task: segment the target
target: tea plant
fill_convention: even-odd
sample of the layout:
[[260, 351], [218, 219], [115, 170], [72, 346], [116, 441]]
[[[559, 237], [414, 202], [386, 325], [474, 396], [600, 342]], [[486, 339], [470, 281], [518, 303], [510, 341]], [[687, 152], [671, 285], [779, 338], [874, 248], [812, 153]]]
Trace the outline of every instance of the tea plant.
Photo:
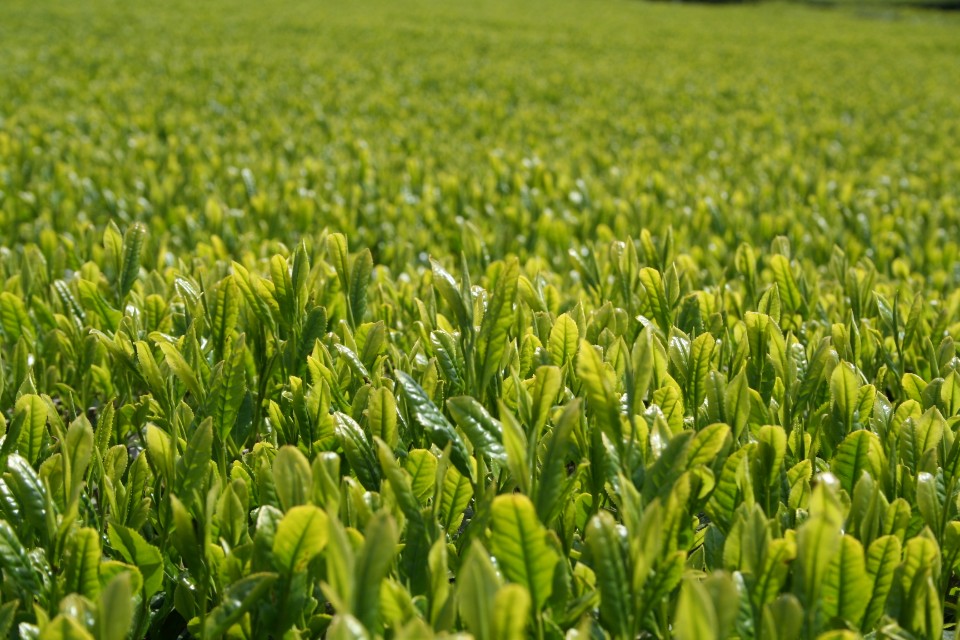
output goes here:
[[[371, 18], [361, 9], [289, 5], [274, 9], [220, 0], [202, 8], [34, 5], [0, 9], [2, 111], [0, 126], [0, 546], [0, 636], [19, 638], [610, 638], [751, 639], [938, 638], [954, 635], [960, 572], [960, 299], [956, 225], [960, 165], [950, 160], [958, 98], [948, 81], [957, 69], [956, 23], [920, 21], [891, 25], [788, 7], [737, 8], [720, 18], [704, 9], [609, 3], [586, 19], [578, 5], [464, 8], [410, 2]], [[545, 51], [560, 67], [493, 58], [469, 71], [449, 47], [486, 51], [498, 40], [520, 58]], [[875, 99], [890, 87], [925, 99], [924, 111]], [[51, 25], [59, 20], [90, 46], [63, 49]], [[402, 52], [394, 68], [363, 66], [391, 47]], [[227, 32], [263, 39], [263, 52], [221, 38]], [[807, 38], [786, 52], [775, 46], [786, 27]], [[721, 74], [724, 51], [745, 62], [740, 76]], [[691, 15], [718, 18], [719, 33], [686, 25]], [[642, 76], [644, 47], [667, 59]], [[704, 60], [720, 75], [693, 86]], [[631, 50], [624, 23], [645, 36]], [[81, 103], [81, 77], [98, 105]], [[103, 18], [103, 28], [84, 21], [88, 10]]]

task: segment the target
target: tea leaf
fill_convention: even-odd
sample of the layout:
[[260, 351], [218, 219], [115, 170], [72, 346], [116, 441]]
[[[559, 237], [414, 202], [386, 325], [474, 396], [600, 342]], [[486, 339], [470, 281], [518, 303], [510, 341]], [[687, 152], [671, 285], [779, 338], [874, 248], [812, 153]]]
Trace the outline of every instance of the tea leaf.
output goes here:
[[508, 580], [516, 583], [529, 591], [531, 601], [535, 609], [540, 609], [549, 597], [553, 588], [552, 583], [554, 568], [559, 558], [547, 540], [547, 531], [537, 519], [533, 504], [524, 496], [515, 494], [498, 496], [492, 503], [492, 550]]
[[147, 543], [139, 533], [122, 525], [111, 523], [108, 526], [108, 533], [111, 546], [122, 556], [125, 561], [132, 564], [138, 568], [143, 577], [143, 587], [144, 595], [148, 598], [162, 589], [163, 579], [163, 556], [158, 548]]
[[324, 549], [327, 542], [327, 515], [322, 511], [313, 505], [300, 505], [292, 508], [287, 512], [277, 526], [272, 549], [274, 562], [278, 570], [289, 576], [304, 570], [309, 562]]
[[460, 436], [426, 394], [423, 389], [414, 379], [404, 372], [397, 371], [396, 375], [413, 417], [436, 446], [442, 449], [449, 444], [451, 448], [451, 461], [462, 474], [469, 478], [474, 477], [466, 447]]

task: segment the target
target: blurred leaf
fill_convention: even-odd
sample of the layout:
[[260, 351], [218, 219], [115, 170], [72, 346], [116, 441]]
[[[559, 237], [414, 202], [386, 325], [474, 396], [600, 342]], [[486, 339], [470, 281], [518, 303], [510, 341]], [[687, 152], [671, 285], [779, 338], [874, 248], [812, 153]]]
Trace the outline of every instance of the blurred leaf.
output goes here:
[[505, 640], [522, 640], [527, 637], [526, 630], [530, 618], [531, 594], [520, 585], [508, 584], [499, 589], [494, 599], [493, 638]]
[[142, 252], [146, 234], [146, 227], [136, 222], [128, 228], [123, 239], [123, 254], [118, 287], [121, 300], [131, 290], [139, 274]]
[[133, 619], [133, 600], [136, 590], [129, 572], [122, 572], [111, 579], [102, 590], [100, 594], [95, 630], [95, 636], [101, 640], [124, 640], [129, 636]]
[[277, 579], [277, 575], [272, 573], [254, 573], [230, 585], [225, 591], [222, 602], [208, 613], [203, 629], [204, 637], [219, 638], [233, 625], [240, 621], [243, 616], [254, 608], [271, 587]]

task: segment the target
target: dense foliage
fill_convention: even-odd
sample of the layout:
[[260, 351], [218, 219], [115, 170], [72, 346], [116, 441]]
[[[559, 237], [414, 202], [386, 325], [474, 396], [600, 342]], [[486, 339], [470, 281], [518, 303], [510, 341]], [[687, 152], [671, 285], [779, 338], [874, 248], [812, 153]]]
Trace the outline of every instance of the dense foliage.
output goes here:
[[953, 633], [960, 581], [960, 236], [960, 91], [960, 22], [912, 16], [893, 23], [780, 6], [710, 9], [608, 1], [532, 3], [253, 3], [242, 0], [144, 5], [101, 0], [72, 4], [15, 0], [0, 7], [0, 635], [18, 638], [418, 638], [462, 632], [476, 638], [936, 638]]

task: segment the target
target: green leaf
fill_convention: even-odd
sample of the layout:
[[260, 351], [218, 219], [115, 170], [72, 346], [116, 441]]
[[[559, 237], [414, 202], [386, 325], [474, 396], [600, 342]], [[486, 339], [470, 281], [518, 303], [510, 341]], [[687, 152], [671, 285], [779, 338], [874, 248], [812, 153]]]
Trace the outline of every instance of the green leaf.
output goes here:
[[582, 340], [577, 359], [577, 373], [586, 389], [587, 409], [595, 418], [600, 429], [617, 447], [621, 447], [623, 439], [620, 418], [620, 406], [619, 397], [615, 392], [614, 383], [608, 370], [595, 347], [585, 340]]
[[121, 572], [110, 580], [101, 591], [95, 626], [95, 636], [101, 640], [126, 640], [131, 630], [131, 625], [133, 621], [133, 601], [135, 588], [131, 572]]
[[473, 472], [466, 446], [461, 437], [432, 401], [420, 385], [410, 376], [406, 372], [396, 371], [395, 375], [400, 385], [412, 416], [436, 446], [442, 450], [449, 444], [451, 448], [451, 460], [454, 465], [462, 474], [471, 479], [473, 478]]
[[160, 350], [164, 355], [164, 361], [170, 369], [180, 380], [191, 394], [196, 398], [199, 403], [203, 404], [206, 400], [206, 396], [194, 369], [189, 365], [175, 345], [165, 341], [161, 340], [156, 343]]
[[667, 334], [672, 326], [672, 309], [667, 297], [662, 276], [657, 270], [650, 267], [645, 267], [640, 271], [639, 278], [640, 282], [646, 295], [646, 302], [649, 306], [653, 317], [663, 332]]
[[479, 370], [478, 377], [481, 389], [485, 388], [490, 379], [499, 368], [505, 347], [508, 330], [513, 322], [513, 305], [517, 297], [519, 274], [519, 264], [517, 258], [511, 258], [505, 262], [497, 280], [493, 293], [488, 302], [482, 319], [477, 341]]
[[451, 581], [450, 576], [449, 553], [446, 540], [439, 537], [429, 550], [428, 560], [429, 587], [427, 592], [428, 604], [428, 618], [433, 628], [448, 628], [452, 623], [455, 612], [450, 606]]
[[153, 355], [149, 345], [144, 341], [136, 341], [135, 347], [138, 370], [146, 382], [151, 393], [158, 401], [165, 402], [167, 397], [166, 380], [161, 371]]
[[779, 555], [776, 551], [782, 551], [789, 557], [789, 549], [778, 550], [774, 548], [767, 519], [760, 505], [744, 503], [737, 510], [737, 516], [726, 540], [723, 555], [724, 565], [729, 569], [736, 569], [745, 574], [755, 575], [758, 579], [757, 589], [761, 599], [765, 594], [765, 584], [775, 578], [767, 573], [766, 561]]
[[242, 478], [238, 477], [224, 487], [216, 506], [216, 516], [220, 523], [219, 537], [231, 547], [238, 547], [248, 534], [249, 509], [247, 504], [248, 492], [246, 483]]
[[120, 299], [124, 298], [132, 288], [139, 274], [142, 249], [146, 235], [146, 229], [141, 223], [135, 223], [128, 228], [123, 239], [123, 255], [118, 285]]
[[369, 490], [378, 490], [380, 485], [380, 471], [375, 453], [359, 425], [347, 414], [336, 411], [335, 416], [336, 431], [348, 463], [362, 485]]
[[916, 580], [924, 571], [929, 570], [934, 580], [939, 580], [941, 569], [941, 561], [940, 550], [935, 540], [927, 534], [918, 536], [908, 539], [904, 546], [903, 553], [903, 562], [900, 568], [900, 574], [901, 586], [905, 594], [915, 587]]
[[351, 615], [340, 613], [333, 617], [327, 630], [326, 635], [326, 640], [370, 640], [371, 637], [360, 621]]
[[923, 392], [927, 386], [926, 382], [916, 374], [908, 372], [904, 374], [901, 380], [901, 385], [907, 398], [913, 400], [918, 403], [921, 403], [923, 398]]
[[916, 422], [916, 437], [915, 444], [917, 451], [920, 455], [924, 454], [933, 449], [937, 448], [941, 441], [946, 424], [944, 418], [935, 407], [930, 407]]
[[278, 578], [276, 573], [261, 572], [249, 575], [233, 583], [226, 589], [221, 603], [208, 614], [203, 629], [205, 638], [219, 638], [232, 626], [237, 623], [261, 601]]
[[493, 637], [499, 640], [523, 640], [527, 639], [526, 628], [530, 620], [532, 594], [519, 585], [508, 584], [499, 589], [494, 599]]
[[676, 621], [673, 636], [679, 640], [716, 640], [718, 636], [718, 618], [710, 595], [700, 580], [688, 576], [682, 583], [676, 612], [673, 617]]
[[506, 464], [506, 453], [502, 444], [503, 436], [503, 428], [499, 421], [492, 417], [480, 403], [470, 396], [458, 396], [447, 399], [447, 407], [459, 427], [466, 435], [475, 449], [486, 455], [493, 461], [502, 465]]
[[97, 284], [88, 280], [79, 280], [77, 284], [78, 293], [81, 301], [86, 309], [93, 312], [99, 320], [100, 324], [100, 328], [112, 332], [116, 331], [118, 325], [122, 317], [121, 312], [111, 307], [101, 295]]
[[145, 431], [146, 451], [150, 464], [156, 474], [167, 483], [168, 487], [174, 486], [175, 475], [176, 455], [171, 438], [168, 434], [154, 424], [148, 424]]
[[943, 523], [942, 518], [942, 507], [937, 485], [937, 478], [928, 472], [921, 472], [917, 475], [916, 496], [917, 508], [928, 527], [933, 531], [939, 534]]
[[507, 465], [512, 478], [522, 493], [530, 495], [532, 488], [532, 481], [527, 439], [522, 427], [518, 421], [500, 400], [500, 414], [503, 419], [502, 427], [503, 431], [503, 439]]
[[101, 551], [99, 535], [97, 531], [91, 528], [85, 527], [78, 530], [69, 541], [63, 565], [65, 593], [77, 593], [91, 600], [96, 599], [100, 593], [99, 572], [99, 567], [101, 560]]
[[716, 344], [716, 340], [709, 334], [705, 333], [699, 336], [692, 342], [690, 350], [687, 396], [690, 409], [695, 413], [703, 403], [705, 399], [709, 373]]
[[38, 580], [30, 561], [27, 551], [10, 525], [6, 520], [0, 519], [0, 567], [9, 578], [25, 593], [35, 593], [39, 588]]
[[43, 627], [38, 640], [93, 640], [93, 636], [88, 633], [81, 624], [72, 618], [60, 613]]
[[567, 313], [558, 316], [550, 332], [547, 345], [547, 351], [553, 364], [559, 366], [573, 363], [576, 355], [580, 338], [577, 324]]
[[651, 406], [659, 409], [663, 415], [663, 419], [673, 434], [680, 434], [684, 429], [684, 420], [685, 410], [681, 392], [677, 386], [669, 385], [659, 389], [652, 394], [651, 402]]
[[349, 369], [358, 379], [365, 380], [369, 379], [370, 375], [357, 354], [349, 348], [339, 343], [334, 345], [335, 350], [347, 365]]
[[743, 498], [743, 488], [749, 477], [749, 463], [751, 451], [755, 450], [756, 445], [752, 443], [732, 452], [727, 458], [720, 473], [716, 486], [706, 508], [708, 515], [723, 528], [728, 527], [738, 506]]
[[218, 286], [216, 300], [213, 310], [213, 316], [211, 324], [214, 339], [215, 353], [216, 357], [222, 358], [239, 320], [241, 295], [238, 290], [237, 280], [233, 277], [225, 277]]
[[301, 363], [309, 356], [316, 344], [316, 341], [322, 338], [326, 331], [328, 322], [326, 308], [322, 306], [316, 306], [310, 310], [307, 316], [302, 329], [300, 346], [298, 354], [298, 359]]
[[497, 496], [493, 501], [491, 509], [492, 538], [492, 550], [508, 580], [528, 589], [535, 610], [539, 611], [552, 593], [554, 569], [560, 558], [548, 540], [547, 530], [537, 519], [534, 506], [527, 497], [519, 494]]
[[329, 547], [326, 553], [326, 583], [321, 585], [324, 594], [338, 611], [347, 611], [351, 608], [354, 601], [353, 593], [356, 588], [355, 579], [356, 554], [354, 550], [354, 543], [348, 537], [347, 531], [336, 517], [328, 519], [328, 531]]
[[40, 396], [33, 394], [27, 394], [19, 398], [16, 403], [9, 433], [1, 453], [8, 453], [17, 443], [15, 434], [19, 434], [19, 452], [32, 465], [38, 462], [45, 434], [48, 415], [47, 405]]
[[396, 400], [392, 392], [387, 387], [381, 387], [371, 391], [368, 401], [367, 410], [367, 418], [371, 433], [383, 440], [391, 447], [396, 447], [398, 441], [397, 420], [397, 409]]
[[366, 527], [363, 546], [357, 558], [355, 567], [356, 583], [362, 587], [354, 590], [355, 599], [353, 613], [369, 631], [379, 629], [380, 607], [380, 588], [374, 588], [382, 583], [390, 568], [398, 549], [399, 535], [395, 521], [388, 513], [381, 511], [372, 518]]
[[773, 601], [780, 592], [788, 577], [792, 562], [796, 557], [797, 551], [796, 544], [793, 540], [785, 538], [767, 540], [766, 547], [763, 551], [763, 569], [754, 588], [754, 601], [762, 606]]
[[740, 436], [747, 424], [751, 413], [751, 398], [745, 367], [728, 382], [724, 395], [724, 410], [727, 423], [733, 428], [734, 440], [739, 440]]
[[557, 399], [559, 393], [563, 386], [561, 369], [554, 366], [545, 365], [537, 368], [534, 380], [531, 426], [533, 430], [533, 438], [538, 440], [547, 421], [549, 414]]
[[440, 499], [440, 521], [445, 530], [450, 534], [454, 533], [462, 521], [464, 512], [473, 495], [472, 487], [470, 480], [455, 469], [448, 468], [443, 481], [442, 492]]
[[[688, 454], [691, 443], [696, 434], [691, 429], [679, 432], [668, 441], [653, 465], [646, 473], [648, 480], [644, 482], [644, 496], [651, 500], [658, 492], [663, 493], [668, 492], [677, 476], [687, 467]], [[650, 439], [653, 441], [660, 440], [661, 446], [664, 439], [659, 433]]]
[[[261, 281], [260, 277], [255, 273], [250, 272], [238, 262], [232, 262], [234, 280], [246, 301], [248, 308], [263, 328], [273, 329], [275, 325], [274, 314], [280, 311], [277, 303], [270, 291]], [[225, 345], [224, 352], [225, 358], [228, 350]]]
[[801, 294], [793, 275], [789, 260], [786, 256], [777, 254], [770, 257], [770, 266], [774, 276], [781, 298], [789, 313], [794, 313], [798, 311], [802, 302]]
[[372, 255], [369, 249], [363, 249], [353, 260], [350, 277], [349, 292], [349, 305], [353, 327], [359, 327], [363, 319], [366, 309], [367, 291], [370, 282], [373, 265]]
[[27, 522], [41, 532], [49, 534], [47, 517], [48, 511], [47, 492], [42, 480], [27, 461], [21, 456], [14, 454], [7, 459], [7, 466], [13, 490], [21, 506]]
[[270, 259], [270, 279], [274, 287], [274, 295], [279, 306], [281, 322], [287, 322], [286, 326], [289, 326], [289, 322], [295, 313], [293, 285], [288, 262], [284, 256], [277, 254]]
[[161, 589], [163, 582], [163, 557], [159, 549], [147, 543], [139, 533], [122, 525], [109, 522], [108, 527], [108, 534], [111, 545], [125, 560], [138, 568], [143, 577], [143, 588], [145, 597], [149, 598]]
[[827, 618], [840, 618], [853, 628], [859, 628], [869, 604], [872, 584], [867, 572], [863, 548], [859, 541], [849, 535], [843, 535], [838, 553], [832, 559], [823, 586], [823, 609]]
[[837, 507], [833, 504], [834, 496], [822, 481], [814, 490], [814, 494], [811, 498], [811, 516], [797, 530], [797, 555], [794, 587], [804, 605], [809, 609], [816, 607], [820, 599], [822, 587], [831, 559], [839, 552], [842, 524]]
[[348, 244], [345, 236], [340, 233], [332, 233], [327, 236], [326, 245], [329, 260], [334, 267], [340, 280], [342, 290], [346, 294], [349, 288], [349, 279], [350, 271], [349, 267]]
[[[403, 513], [409, 520], [407, 535], [408, 542], [414, 535], [425, 534], [421, 509], [420, 505], [412, 487], [410, 477], [401, 469], [388, 446], [379, 438], [376, 442], [378, 456], [380, 465], [395, 495], [397, 503]], [[431, 478], [432, 482], [436, 482], [436, 478]]]
[[20, 600], [13, 600], [0, 605], [0, 637], [10, 637], [10, 632], [14, 623], [17, 611], [20, 605]]
[[437, 458], [428, 450], [422, 449], [414, 449], [409, 452], [403, 466], [410, 475], [410, 486], [414, 496], [422, 503], [428, 498], [432, 496], [436, 483], [436, 476], [438, 464]]
[[115, 411], [113, 400], [107, 402], [102, 406], [97, 419], [97, 423], [95, 431], [95, 442], [97, 450], [101, 457], [106, 455], [109, 445], [114, 425]]
[[276, 532], [272, 548], [275, 566], [288, 576], [301, 572], [313, 558], [323, 550], [328, 539], [327, 516], [323, 511], [313, 505], [302, 505], [291, 508], [277, 526]]
[[549, 442], [543, 457], [541, 469], [534, 494], [534, 499], [538, 517], [542, 522], [551, 523], [559, 514], [563, 507], [561, 499], [566, 493], [567, 488], [576, 478], [568, 477], [565, 456], [572, 435], [580, 420], [580, 399], [575, 399], [566, 406], [550, 436]]
[[494, 640], [493, 620], [495, 613], [493, 604], [496, 593], [500, 586], [500, 580], [486, 550], [479, 541], [474, 540], [464, 556], [457, 577], [457, 592], [459, 612], [468, 630], [479, 640]]
[[[381, 584], [380, 592], [381, 608], [381, 614], [385, 625], [394, 628], [399, 628], [405, 624], [417, 621], [421, 624], [427, 624], [419, 616], [419, 612], [413, 599], [406, 587], [396, 580], [388, 577]], [[429, 635], [429, 631], [422, 635]]]
[[25, 333], [28, 339], [32, 339], [32, 328], [27, 309], [22, 299], [8, 291], [3, 291], [0, 295], [0, 327], [10, 344], [16, 343]]
[[857, 430], [847, 436], [839, 446], [831, 463], [831, 469], [840, 481], [842, 488], [852, 495], [854, 486], [862, 473], [866, 470], [874, 479], [879, 479], [883, 470], [884, 460], [882, 444], [877, 436], [870, 431], [862, 430]]
[[209, 466], [212, 458], [213, 434], [213, 421], [209, 417], [199, 424], [192, 434], [181, 458], [178, 473], [178, 488], [177, 494], [192, 501], [196, 495], [199, 500], [199, 493], [203, 488], [209, 473]]
[[852, 365], [842, 362], [834, 368], [830, 381], [830, 390], [837, 417], [840, 421], [844, 434], [848, 433], [853, 429], [856, 419], [859, 388], [859, 379]]
[[636, 413], [640, 412], [639, 402], [645, 398], [656, 370], [656, 359], [653, 333], [653, 329], [644, 328], [633, 346], [630, 359], [630, 373], [633, 379], [633, 388], [627, 390], [633, 393], [633, 406], [629, 407], [630, 412]]
[[79, 499], [85, 475], [91, 459], [94, 446], [94, 432], [87, 418], [81, 415], [78, 419], [71, 423], [66, 434], [66, 446], [62, 450], [65, 469], [65, 478], [69, 478], [69, 484], [65, 492], [69, 506]]
[[687, 450], [687, 469], [702, 465], [711, 466], [715, 459], [724, 447], [730, 432], [729, 425], [718, 423], [706, 427], [697, 433], [691, 441]]
[[243, 333], [237, 337], [228, 341], [225, 348], [224, 359], [215, 370], [208, 402], [211, 403], [210, 414], [214, 422], [214, 427], [221, 441], [226, 441], [238, 418], [246, 387], [244, 362], [245, 340]]
[[782, 303], [780, 293], [780, 287], [775, 283], [764, 292], [757, 304], [757, 311], [772, 317], [776, 322], [780, 323], [782, 319]]
[[768, 487], [772, 487], [780, 482], [780, 476], [787, 449], [787, 438], [786, 433], [782, 427], [773, 425], [767, 425], [760, 428], [758, 435], [758, 455], [756, 459], [760, 466], [762, 478], [766, 481]]
[[463, 296], [452, 275], [444, 269], [440, 263], [431, 258], [431, 264], [433, 277], [432, 282], [435, 289], [449, 306], [453, 309], [460, 330], [465, 333], [473, 331], [472, 308], [464, 304]]
[[288, 511], [292, 508], [307, 503], [313, 486], [312, 472], [308, 460], [296, 447], [287, 445], [280, 448], [273, 464], [273, 479], [279, 501], [284, 511]]
[[960, 410], [960, 375], [954, 370], [948, 374], [940, 388], [940, 399], [946, 416], [949, 417], [955, 416]]
[[632, 629], [633, 607], [627, 561], [624, 552], [624, 543], [616, 528], [616, 523], [606, 511], [601, 511], [589, 521], [585, 534], [586, 545], [592, 559], [592, 567], [596, 576], [598, 589], [600, 593], [600, 623], [617, 637], [625, 638], [634, 635]]
[[451, 334], [442, 330], [434, 330], [430, 335], [430, 341], [437, 359], [437, 363], [452, 393], [458, 392], [464, 388], [467, 375], [466, 368], [466, 361], [463, 355], [461, 343]]
[[901, 623], [917, 637], [929, 640], [940, 640], [943, 636], [944, 618], [941, 603], [941, 596], [932, 576], [930, 568], [925, 568], [916, 575], [906, 600], [905, 606], [901, 615]]
[[374, 367], [378, 358], [387, 344], [388, 340], [386, 326], [383, 320], [376, 321], [378, 322], [364, 324], [359, 327], [356, 336], [357, 342], [361, 344], [362, 348], [359, 355], [362, 362], [369, 368]]
[[792, 594], [783, 594], [774, 601], [766, 605], [763, 610], [762, 619], [763, 638], [768, 638], [780, 640], [798, 640], [803, 630], [804, 609], [798, 599]]

